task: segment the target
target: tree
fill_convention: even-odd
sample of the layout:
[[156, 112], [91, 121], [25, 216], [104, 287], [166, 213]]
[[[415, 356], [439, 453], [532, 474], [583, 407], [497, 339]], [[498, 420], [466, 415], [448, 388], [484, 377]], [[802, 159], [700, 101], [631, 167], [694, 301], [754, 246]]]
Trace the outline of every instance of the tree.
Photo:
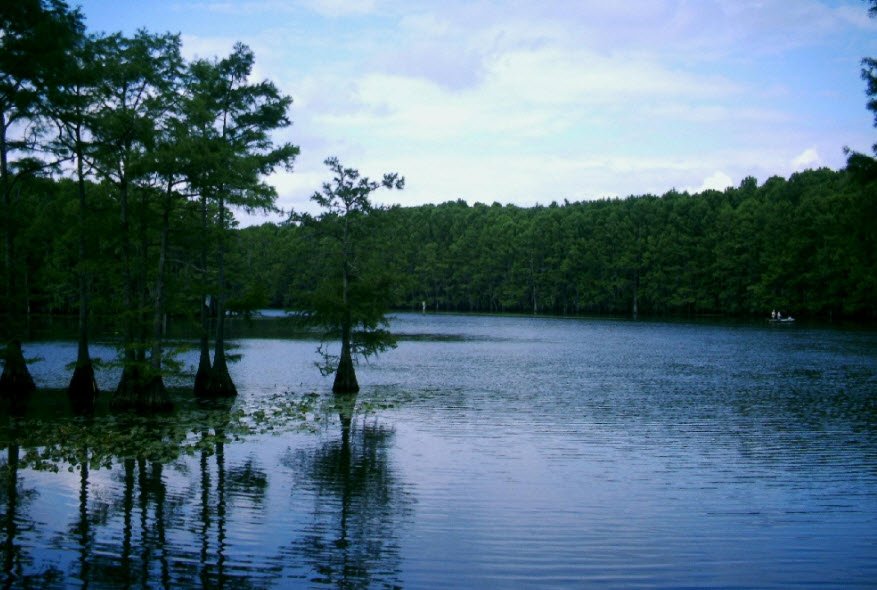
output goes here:
[[[281, 94], [274, 84], [267, 80], [257, 83], [248, 82], [255, 60], [253, 52], [245, 45], [238, 43], [228, 57], [218, 61], [201, 60], [191, 65], [190, 72], [190, 97], [186, 104], [192, 139], [191, 148], [199, 154], [191, 163], [189, 183], [201, 197], [203, 231], [207, 232], [208, 203], [216, 205], [218, 230], [216, 262], [218, 278], [216, 298], [217, 323], [213, 366], [205, 366], [207, 344], [206, 329], [201, 338], [202, 353], [195, 388], [196, 394], [224, 397], [236, 395], [236, 389], [229, 375], [225, 352], [224, 328], [226, 305], [226, 235], [232, 224], [229, 207], [238, 206], [248, 210], [272, 210], [276, 197], [276, 189], [264, 182], [263, 177], [278, 168], [290, 169], [300, 149], [290, 143], [275, 145], [270, 136], [271, 132], [289, 126], [288, 112], [293, 99]], [[206, 250], [202, 250], [202, 260], [206, 266]]]
[[[855, 199], [851, 209], [854, 221], [847, 235], [857, 246], [851, 250], [857, 254], [853, 269], [853, 286], [850, 290], [854, 307], [872, 300], [877, 280], [874, 273], [877, 268], [877, 257], [874, 253], [875, 249], [874, 224], [877, 220], [877, 198], [875, 198], [877, 183], [877, 158], [853, 151], [845, 148], [848, 155], [847, 170], [859, 188], [859, 198]], [[874, 115], [874, 126], [877, 127], [877, 58], [865, 57], [862, 61], [861, 75], [866, 84], [867, 107]], [[877, 18], [877, 0], [868, 0], [870, 18]], [[877, 157], [877, 142], [872, 147], [872, 151]], [[875, 312], [872, 304], [871, 315]]]
[[48, 108], [50, 115], [58, 130], [58, 136], [50, 148], [61, 157], [72, 159], [74, 166], [78, 200], [76, 276], [78, 284], [78, 340], [76, 364], [67, 390], [73, 407], [82, 412], [88, 412], [93, 406], [98, 389], [88, 343], [90, 303], [91, 266], [86, 237], [89, 232], [87, 190], [90, 165], [87, 161], [87, 153], [91, 146], [90, 126], [97, 104], [95, 89], [98, 85], [98, 69], [94, 67], [94, 40], [83, 34], [79, 36], [71, 52], [66, 68], [55, 73], [48, 90]]
[[[15, 333], [27, 311], [22, 304], [16, 279], [15, 230], [26, 221], [18, 218], [16, 204], [22, 188], [21, 181], [52, 165], [34, 157], [42, 138], [47, 80], [66, 67], [66, 51], [82, 32], [81, 16], [60, 0], [22, 0], [0, 4], [0, 201], [0, 217], [3, 221], [4, 249], [3, 269], [4, 285], [0, 307], [5, 311], [6, 328]], [[6, 389], [14, 383], [28, 382], [30, 378], [19, 344], [14, 342], [7, 349], [7, 360], [3, 373], [6, 378], [0, 384], [0, 394], [20, 395], [18, 388]]]
[[118, 34], [100, 39], [96, 45], [96, 58], [100, 71], [97, 93], [99, 102], [93, 122], [95, 165], [101, 176], [114, 185], [119, 207], [120, 245], [122, 270], [123, 372], [113, 398], [113, 407], [148, 410], [166, 408], [171, 404], [165, 390], [157, 383], [151, 366], [146, 362], [148, 322], [147, 318], [148, 204], [155, 191], [149, 184], [160, 127], [174, 105], [182, 63], [179, 35], [155, 35], [139, 30], [134, 37], [128, 38]]
[[[395, 173], [386, 173], [380, 183], [361, 176], [358, 170], [344, 167], [336, 157], [330, 157], [323, 162], [333, 173], [333, 181], [324, 183], [321, 192], [317, 192], [310, 198], [324, 210], [316, 219], [319, 223], [321, 257], [315, 269], [318, 277], [308, 293], [299, 301], [308, 320], [325, 328], [327, 336], [341, 337], [341, 351], [336, 365], [327, 355], [326, 371], [335, 373], [333, 388], [334, 393], [356, 393], [359, 389], [354, 366], [354, 357], [371, 355], [392, 345], [385, 315], [388, 309], [388, 280], [377, 271], [367, 272], [367, 254], [358, 247], [365, 221], [375, 208], [368, 197], [379, 188], [404, 189], [404, 178]], [[303, 216], [304, 223], [315, 221]]]
[[[865, 184], [877, 181], [877, 159], [861, 153], [845, 148], [848, 155], [848, 169], [860, 180]], [[874, 113], [874, 126], [877, 127], [877, 58], [865, 57], [862, 61], [861, 77], [866, 84], [867, 108]], [[877, 0], [868, 0], [869, 7], [868, 11], [871, 18], [877, 18]], [[873, 153], [877, 156], [877, 142], [872, 147]]]

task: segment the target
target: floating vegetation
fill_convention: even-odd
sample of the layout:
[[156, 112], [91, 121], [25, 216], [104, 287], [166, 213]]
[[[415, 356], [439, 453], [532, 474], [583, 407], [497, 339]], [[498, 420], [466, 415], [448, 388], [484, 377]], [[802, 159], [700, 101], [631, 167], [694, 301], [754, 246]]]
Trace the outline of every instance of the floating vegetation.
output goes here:
[[35, 393], [34, 401], [42, 397], [41, 403], [33, 403], [27, 413], [20, 417], [9, 416], [0, 427], [0, 448], [18, 447], [20, 454], [19, 466], [42, 470], [57, 471], [65, 466], [71, 471], [84, 464], [93, 469], [110, 468], [115, 460], [138, 458], [166, 464], [186, 455], [204, 452], [213, 453], [218, 444], [236, 441], [252, 436], [307, 431], [316, 432], [326, 424], [333, 414], [337, 416], [336, 400], [313, 393], [300, 394], [285, 392], [251, 398], [204, 402], [192, 398], [189, 391], [173, 391], [175, 410], [164, 414], [142, 416], [132, 413], [112, 413], [99, 406], [92, 416], [72, 416], [62, 403], [65, 393], [59, 389]]

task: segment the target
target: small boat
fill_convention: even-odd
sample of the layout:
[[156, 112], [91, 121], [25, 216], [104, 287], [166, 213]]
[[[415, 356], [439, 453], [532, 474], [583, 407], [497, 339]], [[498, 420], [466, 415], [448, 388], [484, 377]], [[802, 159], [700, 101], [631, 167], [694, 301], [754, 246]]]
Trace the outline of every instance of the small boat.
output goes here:
[[768, 321], [774, 323], [790, 323], [795, 322], [794, 318], [790, 316], [786, 317], [784, 317], [768, 318]]

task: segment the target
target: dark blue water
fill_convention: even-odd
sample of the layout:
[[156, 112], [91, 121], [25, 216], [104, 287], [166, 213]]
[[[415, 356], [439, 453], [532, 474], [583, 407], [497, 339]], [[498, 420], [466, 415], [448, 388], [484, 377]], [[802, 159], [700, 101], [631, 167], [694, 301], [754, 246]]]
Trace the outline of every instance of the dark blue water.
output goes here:
[[[737, 325], [465, 316], [400, 315], [391, 326], [401, 336], [398, 348], [358, 368], [361, 395], [339, 406], [315, 366], [314, 341], [279, 339], [276, 323], [260, 333], [258, 321], [237, 344], [243, 359], [230, 369], [242, 395], [228, 412], [237, 416], [271, 415], [283, 399], [311, 399], [304, 421], [285, 421], [270, 432], [217, 442], [214, 423], [188, 426], [182, 454], [161, 460], [136, 450], [84, 471], [75, 460], [55, 461], [58, 472], [31, 469], [26, 444], [19, 447], [14, 493], [6, 484], [0, 498], [3, 573], [10, 586], [65, 587], [193, 587], [620, 588], [705, 588], [874, 587], [877, 576], [877, 335], [873, 332], [755, 324]], [[44, 357], [31, 370], [44, 387], [64, 387], [72, 343], [42, 342], [26, 345], [25, 355]], [[0, 460], [8, 474], [14, 460], [7, 449]], [[98, 377], [109, 388], [116, 377], [109, 369]]]

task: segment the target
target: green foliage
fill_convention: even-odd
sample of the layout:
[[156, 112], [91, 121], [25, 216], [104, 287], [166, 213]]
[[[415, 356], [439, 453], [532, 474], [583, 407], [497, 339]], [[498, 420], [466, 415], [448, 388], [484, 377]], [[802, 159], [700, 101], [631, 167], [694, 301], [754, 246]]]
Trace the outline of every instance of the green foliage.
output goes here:
[[[438, 205], [374, 210], [359, 219], [355, 267], [364, 283], [359, 313], [366, 317], [388, 307], [419, 310], [426, 301], [428, 310], [570, 314], [596, 313], [631, 314], [635, 297], [640, 314], [688, 314], [765, 315], [775, 308], [796, 315], [873, 317], [877, 309], [874, 228], [877, 220], [873, 187], [857, 182], [855, 172], [822, 169], [798, 173], [787, 179], [774, 176], [761, 185], [747, 178], [738, 187], [692, 195], [672, 191], [667, 194], [529, 208], [451, 202]], [[267, 284], [289, 284], [283, 303], [294, 310], [308, 310], [337, 329], [342, 313], [339, 217], [332, 215], [277, 227], [242, 230], [250, 244], [258, 232], [260, 256], [249, 258], [251, 275], [268, 278]]]
[[314, 393], [296, 394], [285, 392], [250, 400], [233, 406], [227, 403], [204, 404], [194, 402], [188, 392], [174, 392], [177, 409], [172, 413], [144, 416], [127, 413], [111, 415], [102, 407], [91, 417], [72, 417], [52, 406], [52, 402], [66, 406], [66, 394], [58, 391], [41, 391], [45, 407], [30, 411], [28, 416], [12, 418], [0, 425], [0, 447], [19, 446], [24, 450], [19, 466], [41, 470], [56, 471], [65, 465], [69, 469], [85, 465], [93, 469], [110, 468], [113, 462], [133, 458], [169, 463], [183, 456], [202, 452], [213, 453], [217, 444], [257, 435], [305, 430], [312, 431], [325, 425], [334, 406]]
[[[115, 319], [125, 367], [149, 378], [176, 369], [171, 356], [162, 357], [164, 317], [168, 314], [198, 316], [204, 296], [211, 292], [218, 303], [217, 349], [224, 349], [221, 337], [227, 278], [224, 271], [225, 244], [234, 221], [227, 209], [272, 210], [277, 192], [263, 178], [278, 168], [289, 169], [299, 149], [288, 142], [276, 145], [270, 134], [289, 125], [288, 111], [292, 101], [270, 81], [250, 82], [256, 56], [240, 42], [226, 58], [187, 62], [181, 57], [181, 36], [140, 30], [133, 34], [87, 35], [80, 16], [60, 0], [23, 0], [0, 7], [0, 127], [3, 251], [0, 311], [7, 315], [0, 330], [19, 331], [29, 313], [79, 313], [79, 364], [88, 358], [88, 317], [94, 308]], [[266, 290], [250, 284], [232, 305], [237, 312], [266, 304]], [[37, 172], [50, 169], [63, 178], [58, 182], [37, 178]], [[71, 166], [51, 168], [52, 163], [69, 159]]]
[[0, 112], [0, 230], [3, 236], [1, 267], [3, 284], [0, 293], [0, 310], [5, 316], [4, 323], [18, 330], [28, 305], [22, 295], [27, 288], [27, 265], [23, 264], [16, 250], [19, 227], [29, 222], [22, 209], [23, 200], [27, 195], [25, 183], [40, 174], [51, 170], [58, 162], [54, 157], [44, 158], [39, 148], [48, 128], [46, 103], [52, 81], [66, 66], [68, 52], [83, 28], [79, 13], [70, 10], [65, 3], [55, 0], [22, 0], [0, 4]]
[[393, 275], [383, 263], [379, 253], [389, 250], [389, 241], [374, 243], [378, 228], [373, 221], [380, 218], [370, 200], [371, 193], [381, 188], [404, 189], [404, 178], [394, 173], [385, 174], [380, 182], [361, 176], [357, 170], [345, 167], [334, 157], [324, 161], [334, 175], [332, 181], [324, 183], [322, 190], [311, 197], [323, 209], [319, 217], [293, 216], [294, 225], [302, 234], [303, 253], [307, 252], [311, 263], [293, 274], [296, 278], [289, 301], [304, 323], [322, 328], [324, 339], [341, 340], [341, 355], [336, 358], [323, 346], [318, 349], [324, 359], [320, 369], [326, 374], [333, 372], [345, 354], [355, 357], [367, 357], [395, 346], [395, 342], [387, 329], [388, 323], [386, 315], [390, 305]]

